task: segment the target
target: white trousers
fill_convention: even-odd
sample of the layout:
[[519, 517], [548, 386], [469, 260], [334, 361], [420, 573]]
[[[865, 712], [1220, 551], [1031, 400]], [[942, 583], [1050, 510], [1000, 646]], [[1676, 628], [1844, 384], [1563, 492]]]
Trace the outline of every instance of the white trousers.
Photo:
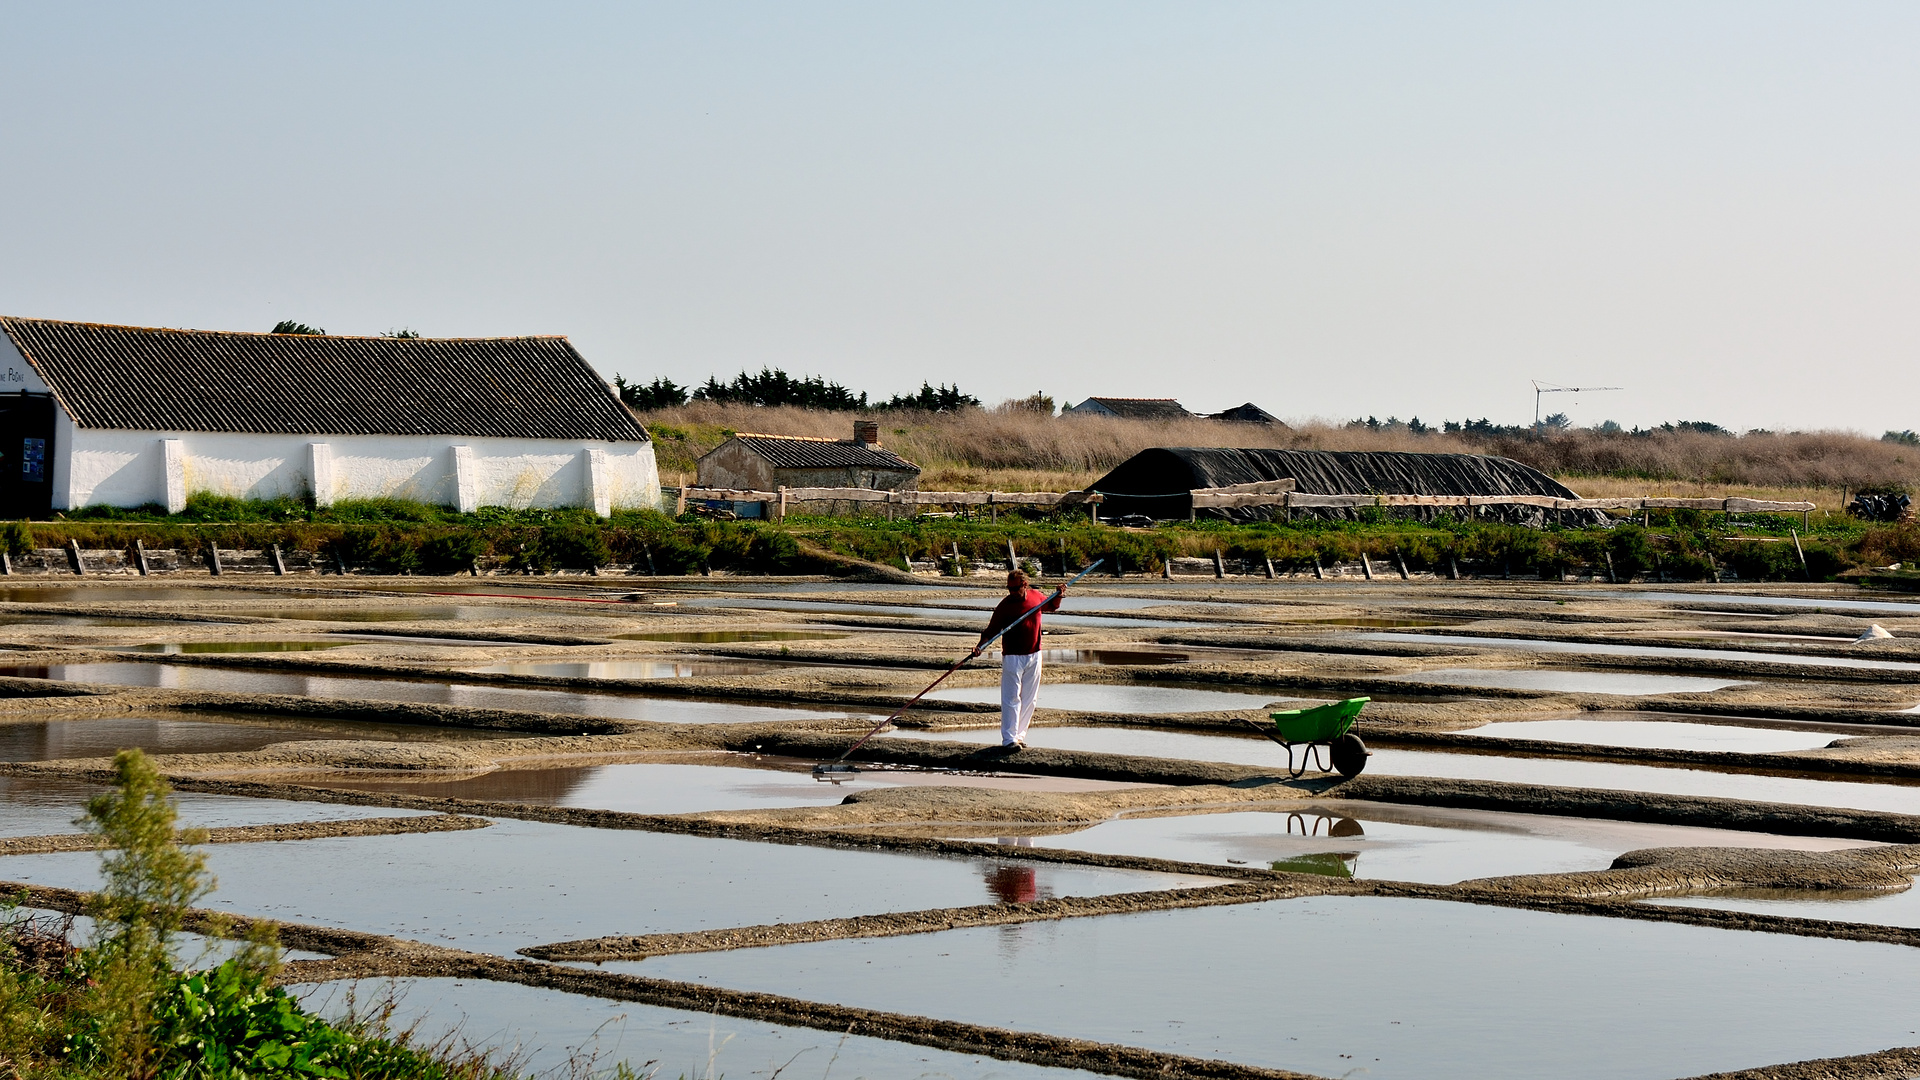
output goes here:
[[1003, 745], [1024, 741], [1035, 710], [1042, 669], [1041, 652], [1023, 655], [1003, 655], [1001, 686], [1002, 723], [1001, 736]]

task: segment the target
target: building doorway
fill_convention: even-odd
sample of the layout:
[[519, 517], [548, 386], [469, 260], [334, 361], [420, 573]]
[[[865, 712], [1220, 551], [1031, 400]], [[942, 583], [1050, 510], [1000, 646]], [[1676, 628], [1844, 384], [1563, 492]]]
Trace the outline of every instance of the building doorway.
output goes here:
[[54, 407], [51, 395], [24, 392], [0, 395], [0, 518], [45, 518], [51, 515], [52, 479], [54, 447]]

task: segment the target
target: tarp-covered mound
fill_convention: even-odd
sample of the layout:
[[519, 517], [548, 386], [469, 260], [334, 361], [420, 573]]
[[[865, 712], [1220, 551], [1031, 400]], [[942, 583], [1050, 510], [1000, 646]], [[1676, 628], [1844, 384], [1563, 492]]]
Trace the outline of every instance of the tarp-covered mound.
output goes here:
[[[1485, 455], [1182, 447], [1161, 447], [1141, 451], [1091, 485], [1106, 497], [1102, 515], [1145, 514], [1159, 519], [1188, 518], [1191, 508], [1190, 490], [1292, 478], [1301, 493], [1332, 495], [1398, 494], [1417, 495], [1535, 495], [1571, 499], [1579, 496], [1549, 476], [1512, 459]], [[1506, 521], [1541, 522], [1548, 513], [1533, 507], [1496, 507], [1480, 513]], [[1242, 520], [1262, 520], [1279, 515], [1279, 508], [1207, 509], [1206, 513]], [[1566, 524], [1599, 525], [1609, 520], [1602, 511], [1565, 511]], [[1460, 512], [1451, 508], [1397, 507], [1394, 514], [1427, 517]], [[1296, 515], [1353, 517], [1357, 510], [1294, 511]]]

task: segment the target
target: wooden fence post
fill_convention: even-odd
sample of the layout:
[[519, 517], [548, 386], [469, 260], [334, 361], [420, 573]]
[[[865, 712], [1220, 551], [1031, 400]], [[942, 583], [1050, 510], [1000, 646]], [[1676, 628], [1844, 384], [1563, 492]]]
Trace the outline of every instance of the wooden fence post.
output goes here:
[[686, 489], [684, 485], [677, 489], [675, 515], [677, 517], [683, 515], [686, 511]]
[[1365, 580], [1372, 581], [1374, 577], [1371, 566], [1370, 561], [1366, 552], [1362, 551], [1360, 554], [1361, 563]]
[[287, 572], [280, 546], [276, 543], [270, 545], [268, 553], [273, 571], [276, 576], [284, 576]]
[[1270, 556], [1266, 556], [1265, 561], [1266, 577], [1270, 580], [1276, 579], [1277, 575], [1272, 560]]
[[133, 549], [135, 557], [135, 563], [137, 571], [140, 576], [149, 576], [149, 567], [142, 539], [136, 538]]
[[1324, 580], [1324, 573], [1317, 551], [1313, 556], [1313, 567], [1316, 580]]
[[1225, 574], [1223, 556], [1223, 552], [1217, 546], [1214, 556], [1214, 562], [1216, 579], [1225, 579]]
[[1410, 580], [1410, 576], [1402, 553], [1396, 548], [1394, 552], [1394, 556], [1399, 573], [1402, 580]]
[[68, 553], [73, 571], [77, 575], [84, 575], [86, 571], [83, 557], [76, 538], [68, 538]]
[[1796, 532], [1790, 529], [1796, 553], [1803, 570], [1803, 574], [1811, 581], [1811, 575], [1808, 563]]

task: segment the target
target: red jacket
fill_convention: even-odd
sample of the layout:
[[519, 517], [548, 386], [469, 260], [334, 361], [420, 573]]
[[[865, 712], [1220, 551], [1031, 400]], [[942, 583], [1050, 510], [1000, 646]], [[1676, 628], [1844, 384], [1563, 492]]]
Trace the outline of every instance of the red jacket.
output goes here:
[[[1011, 655], [1027, 655], [1039, 651], [1041, 639], [1041, 613], [1059, 611], [1060, 597], [1050, 597], [1039, 590], [1028, 587], [1019, 594], [1010, 594], [995, 608], [988, 626], [981, 636], [982, 644], [1003, 628], [1020, 621], [1001, 638], [1003, 653]], [[1040, 610], [1022, 620], [1020, 615], [1040, 605]]]

